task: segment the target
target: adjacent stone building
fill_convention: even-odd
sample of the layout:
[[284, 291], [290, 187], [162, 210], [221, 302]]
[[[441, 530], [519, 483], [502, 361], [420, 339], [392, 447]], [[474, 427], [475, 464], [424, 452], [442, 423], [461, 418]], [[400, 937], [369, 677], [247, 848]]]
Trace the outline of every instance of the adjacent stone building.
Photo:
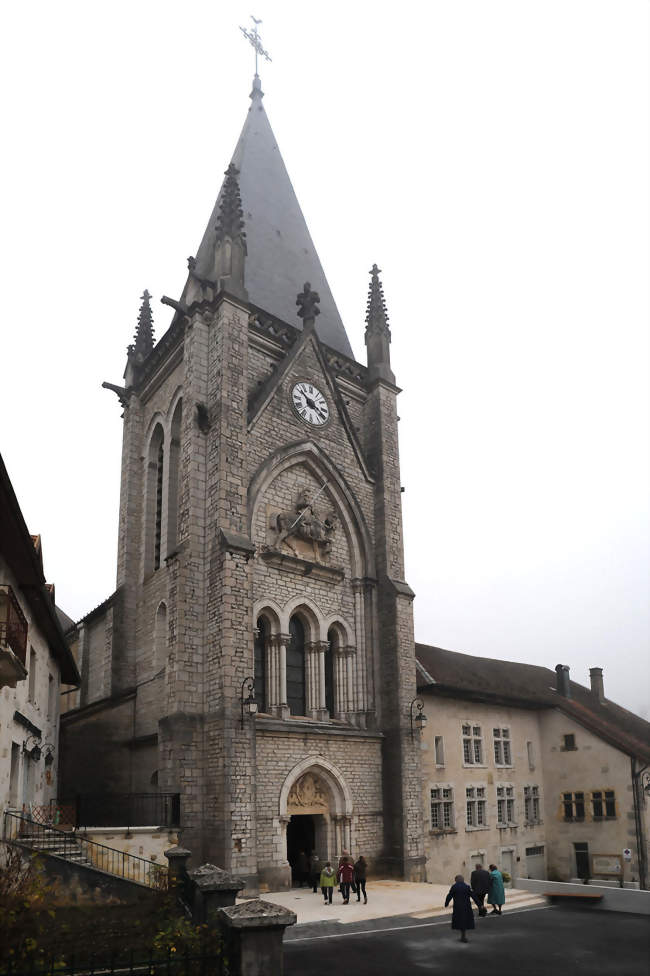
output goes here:
[[54, 605], [54, 586], [46, 584], [43, 572], [41, 538], [29, 533], [5, 466], [0, 457], [0, 811], [10, 810], [39, 817], [57, 796], [59, 755], [58, 745], [60, 682], [78, 683], [79, 676], [63, 635], [62, 625], [67, 619]]
[[605, 697], [602, 670], [592, 667], [590, 690], [569, 679], [569, 669], [559, 664], [555, 674], [543, 667], [466, 655], [417, 644], [418, 684], [428, 721], [422, 737], [423, 809], [427, 881], [445, 882], [458, 871], [469, 873], [476, 863], [496, 863], [512, 877], [563, 879], [608, 876], [616, 863], [624, 869], [626, 882], [648, 883], [650, 805], [643, 786], [650, 781], [650, 724]]
[[423, 878], [420, 749], [409, 733], [408, 712], [416, 691], [412, 598], [404, 573], [395, 378], [390, 366], [390, 333], [378, 267], [372, 268], [366, 318], [367, 366], [356, 361], [269, 124], [257, 75], [245, 124], [180, 298], [162, 300], [174, 310], [171, 326], [154, 344], [149, 293], [144, 293], [134, 344], [129, 347], [124, 385], [104, 384], [119, 396], [124, 424], [116, 591], [76, 626], [73, 642], [83, 677], [78, 702], [63, 715], [64, 792], [180, 791], [184, 842], [198, 862], [211, 861], [247, 879], [249, 889], [287, 886], [300, 851], [315, 848], [322, 857], [336, 858], [345, 847], [364, 853], [376, 871], [415, 880]]

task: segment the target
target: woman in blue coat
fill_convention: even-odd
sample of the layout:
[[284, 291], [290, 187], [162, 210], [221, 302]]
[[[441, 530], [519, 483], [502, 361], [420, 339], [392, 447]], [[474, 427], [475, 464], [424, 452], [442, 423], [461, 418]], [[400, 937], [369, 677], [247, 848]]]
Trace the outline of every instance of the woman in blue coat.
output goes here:
[[501, 907], [505, 902], [505, 892], [502, 874], [495, 864], [490, 864], [490, 887], [487, 899], [488, 903], [493, 905], [492, 914], [502, 915]]
[[462, 875], [457, 875], [446, 898], [445, 908], [453, 898], [452, 929], [460, 930], [461, 934], [460, 941], [467, 943], [466, 930], [474, 929], [475, 925], [471, 902], [471, 898], [478, 903], [469, 885], [465, 884]]

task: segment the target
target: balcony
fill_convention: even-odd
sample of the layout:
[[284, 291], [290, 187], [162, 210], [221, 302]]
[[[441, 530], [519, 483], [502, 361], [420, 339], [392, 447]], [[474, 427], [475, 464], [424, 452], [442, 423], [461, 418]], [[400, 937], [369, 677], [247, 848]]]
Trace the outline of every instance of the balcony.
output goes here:
[[17, 682], [25, 679], [28, 674], [25, 665], [26, 659], [27, 635], [27, 621], [23, 614], [12, 587], [6, 584], [0, 584], [0, 688], [7, 686], [15, 689]]

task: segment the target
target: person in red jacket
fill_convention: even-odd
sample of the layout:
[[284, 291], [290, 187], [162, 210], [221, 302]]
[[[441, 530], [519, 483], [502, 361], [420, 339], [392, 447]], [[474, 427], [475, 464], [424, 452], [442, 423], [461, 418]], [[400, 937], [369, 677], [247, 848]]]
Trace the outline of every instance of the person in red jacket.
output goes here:
[[343, 897], [343, 904], [349, 904], [350, 892], [350, 887], [354, 880], [354, 866], [351, 859], [346, 856], [341, 858], [337, 875]]

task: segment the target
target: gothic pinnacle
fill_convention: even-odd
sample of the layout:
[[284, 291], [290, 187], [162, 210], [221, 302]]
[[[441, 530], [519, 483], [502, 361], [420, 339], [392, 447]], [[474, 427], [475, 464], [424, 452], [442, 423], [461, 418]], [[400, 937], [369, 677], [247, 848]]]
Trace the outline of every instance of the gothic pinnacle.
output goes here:
[[368, 295], [366, 317], [366, 333], [386, 334], [390, 340], [390, 331], [388, 325], [388, 316], [383, 291], [383, 287], [379, 278], [380, 270], [374, 263], [370, 272], [371, 278]]
[[153, 348], [154, 344], [153, 333], [153, 317], [150, 302], [151, 295], [146, 288], [141, 297], [142, 301], [138, 317], [138, 322], [134, 338], [133, 350], [137, 362], [142, 362], [146, 358]]
[[223, 185], [219, 211], [216, 227], [216, 239], [219, 244], [228, 236], [232, 241], [236, 240], [243, 246], [244, 254], [247, 254], [243, 216], [239, 184], [239, 171], [231, 162], [225, 173], [225, 180]]

